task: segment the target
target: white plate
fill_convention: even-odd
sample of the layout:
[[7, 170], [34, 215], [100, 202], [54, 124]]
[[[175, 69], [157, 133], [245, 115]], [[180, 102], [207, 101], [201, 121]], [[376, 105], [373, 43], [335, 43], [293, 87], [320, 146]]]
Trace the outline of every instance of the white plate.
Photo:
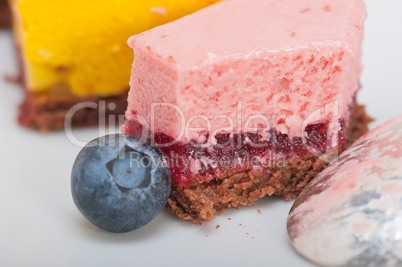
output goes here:
[[[257, 206], [228, 211], [213, 221], [200, 226], [180, 222], [166, 210], [146, 227], [128, 234], [112, 234], [96, 229], [83, 218], [73, 204], [70, 191], [70, 173], [72, 164], [80, 148], [70, 143], [63, 132], [47, 134], [40, 134], [19, 127], [16, 123], [17, 106], [22, 99], [22, 91], [15, 85], [8, 84], [0, 79], [0, 150], [0, 266], [52, 267], [57, 266], [120, 266], [181, 266], [185, 267], [210, 266], [267, 266], [302, 267], [313, 266], [293, 251], [286, 234], [286, 218], [292, 203], [286, 203], [277, 198], [260, 200]], [[362, 79], [363, 89], [359, 95], [359, 102], [367, 104], [369, 114], [378, 119], [374, 126], [402, 112], [402, 37], [400, 28], [402, 24], [402, 2], [398, 0], [367, 0], [369, 11], [364, 48], [364, 58], [365, 70]], [[11, 35], [9, 31], [0, 31], [0, 74], [16, 74], [15, 56]], [[98, 136], [98, 129], [73, 131], [81, 139], [87, 141]], [[260, 215], [256, 209], [262, 210]]]

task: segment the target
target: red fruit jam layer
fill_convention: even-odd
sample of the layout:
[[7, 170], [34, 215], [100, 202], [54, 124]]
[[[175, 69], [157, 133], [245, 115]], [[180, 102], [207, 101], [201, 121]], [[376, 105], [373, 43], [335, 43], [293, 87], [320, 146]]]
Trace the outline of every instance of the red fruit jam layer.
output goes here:
[[[278, 133], [275, 129], [270, 130], [269, 138], [263, 138], [258, 134], [245, 133], [237, 134], [220, 134], [216, 136], [216, 142], [208, 148], [200, 144], [193, 140], [187, 143], [178, 142], [166, 135], [158, 133], [151, 133], [146, 130], [137, 121], [133, 120], [127, 122], [124, 127], [123, 133], [144, 136], [145, 135], [151, 140], [161, 149], [168, 159], [173, 179], [178, 183], [187, 186], [195, 179], [200, 179], [208, 181], [234, 171], [244, 170], [250, 163], [265, 166], [279, 160], [285, 160], [296, 154], [302, 155], [313, 151], [318, 154], [327, 152], [329, 140], [328, 129], [329, 123], [324, 123], [307, 126], [305, 130], [306, 134], [303, 141], [301, 137], [290, 138], [285, 134]], [[338, 135], [338, 146], [341, 147], [346, 141], [346, 131], [344, 122], [340, 120], [340, 129]], [[195, 161], [197, 166], [196, 171], [192, 166]], [[265, 161], [255, 162], [262, 158], [265, 158]]]

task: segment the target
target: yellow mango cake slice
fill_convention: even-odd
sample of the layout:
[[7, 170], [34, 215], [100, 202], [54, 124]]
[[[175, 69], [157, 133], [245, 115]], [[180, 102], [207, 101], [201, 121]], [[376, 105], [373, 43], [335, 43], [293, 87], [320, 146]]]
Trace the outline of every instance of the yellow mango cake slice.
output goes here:
[[[11, 0], [14, 29], [22, 70], [22, 79], [26, 93], [25, 101], [20, 107], [19, 124], [42, 131], [54, 130], [63, 128], [66, 115], [70, 109], [78, 103], [91, 101], [97, 104], [76, 110], [72, 118], [73, 126], [96, 125], [99, 119], [99, 107], [105, 107], [106, 118], [111, 114], [124, 114], [127, 104], [126, 100], [128, 91], [133, 53], [127, 44], [128, 37], [174, 20], [218, 1], [218, 0], [117, 0], [112, 1], [104, 0], [93, 1], [83, 0], [64, 1], [60, 0]], [[101, 99], [105, 105], [99, 105]]]

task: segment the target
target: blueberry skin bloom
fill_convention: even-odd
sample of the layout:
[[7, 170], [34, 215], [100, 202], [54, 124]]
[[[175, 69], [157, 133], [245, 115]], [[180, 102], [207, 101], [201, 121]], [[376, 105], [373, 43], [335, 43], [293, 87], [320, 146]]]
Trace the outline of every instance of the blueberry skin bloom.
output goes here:
[[121, 233], [132, 231], [146, 225], [160, 213], [166, 204], [171, 192], [171, 173], [166, 159], [161, 151], [153, 144], [133, 135], [120, 135], [116, 134], [101, 137], [90, 142], [84, 147], [78, 155], [73, 166], [71, 180], [72, 195], [76, 206], [85, 217], [96, 226], [110, 232]]

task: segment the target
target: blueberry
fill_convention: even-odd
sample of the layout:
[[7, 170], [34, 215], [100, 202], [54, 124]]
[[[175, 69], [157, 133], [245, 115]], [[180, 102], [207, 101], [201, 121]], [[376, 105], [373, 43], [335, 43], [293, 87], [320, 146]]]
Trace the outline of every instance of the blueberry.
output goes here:
[[75, 204], [82, 214], [95, 225], [107, 231], [119, 233], [128, 232], [144, 226], [158, 215], [166, 204], [170, 194], [171, 186], [171, 174], [165, 158], [160, 150], [153, 144], [148, 141], [144, 141], [133, 135], [116, 135], [101, 137], [90, 142], [83, 148], [77, 157], [73, 166], [71, 180], [72, 193]]

